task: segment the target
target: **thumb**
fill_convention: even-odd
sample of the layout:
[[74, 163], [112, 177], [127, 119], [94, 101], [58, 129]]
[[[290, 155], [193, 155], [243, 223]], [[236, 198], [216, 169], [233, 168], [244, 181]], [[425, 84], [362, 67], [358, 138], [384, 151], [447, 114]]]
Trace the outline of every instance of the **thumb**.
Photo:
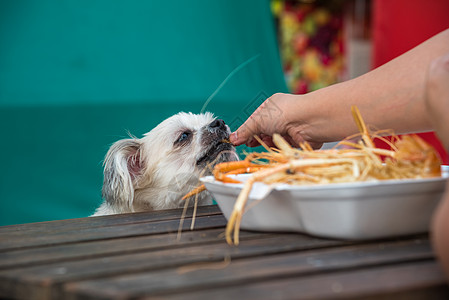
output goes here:
[[280, 126], [277, 126], [282, 115], [282, 110], [274, 103], [273, 98], [285, 97], [280, 94], [276, 94], [265, 100], [237, 130], [237, 131], [231, 134], [230, 140], [233, 144], [237, 146], [245, 143], [249, 146], [254, 146], [259, 144], [252, 141], [254, 135], [266, 134], [270, 135]]
[[250, 118], [243, 124], [234, 132], [230, 135], [230, 139], [231, 143], [237, 146], [244, 144], [250, 141], [254, 135], [258, 134], [258, 128], [257, 123], [253, 121], [250, 116]]

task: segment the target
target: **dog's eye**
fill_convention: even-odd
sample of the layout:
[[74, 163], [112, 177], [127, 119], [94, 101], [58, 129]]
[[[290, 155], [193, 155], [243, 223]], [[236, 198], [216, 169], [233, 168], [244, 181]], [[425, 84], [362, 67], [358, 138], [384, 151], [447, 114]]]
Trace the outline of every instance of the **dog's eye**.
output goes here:
[[184, 142], [188, 140], [191, 134], [191, 132], [189, 131], [185, 131], [178, 137], [178, 141], [177, 139], [176, 143], [180, 143]]

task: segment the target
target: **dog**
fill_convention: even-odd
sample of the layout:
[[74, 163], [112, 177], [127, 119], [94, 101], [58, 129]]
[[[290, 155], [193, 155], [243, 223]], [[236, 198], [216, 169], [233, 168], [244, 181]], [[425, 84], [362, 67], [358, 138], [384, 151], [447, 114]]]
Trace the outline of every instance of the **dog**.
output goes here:
[[[215, 118], [211, 113], [196, 114], [181, 112], [162, 122], [141, 138], [132, 137], [115, 142], [110, 148], [105, 157], [104, 164], [104, 179], [102, 193], [104, 201], [96, 210], [93, 216], [178, 208], [185, 205], [181, 198], [198, 185], [200, 176], [210, 175], [214, 165], [221, 162], [238, 160], [235, 148], [229, 141], [230, 129], [223, 120]], [[202, 192], [198, 197], [198, 205], [205, 205], [212, 204], [212, 199], [208, 192]]]

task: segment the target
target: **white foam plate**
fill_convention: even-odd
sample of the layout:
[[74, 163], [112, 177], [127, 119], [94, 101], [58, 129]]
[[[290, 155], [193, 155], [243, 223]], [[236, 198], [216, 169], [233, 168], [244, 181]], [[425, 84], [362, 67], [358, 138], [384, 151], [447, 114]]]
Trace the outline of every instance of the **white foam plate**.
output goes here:
[[[391, 237], [427, 232], [434, 211], [444, 192], [446, 180], [449, 176], [449, 166], [442, 166], [442, 178], [392, 180], [301, 186], [285, 185], [271, 186], [261, 183], [256, 183], [251, 191], [241, 225], [242, 229], [265, 231], [289, 231], [300, 232], [323, 237], [347, 239], [367, 239]], [[226, 218], [229, 219], [235, 202], [244, 184], [233, 184], [216, 181], [211, 175], [201, 179], [216, 201]], [[251, 175], [235, 175], [236, 179], [243, 181]]]

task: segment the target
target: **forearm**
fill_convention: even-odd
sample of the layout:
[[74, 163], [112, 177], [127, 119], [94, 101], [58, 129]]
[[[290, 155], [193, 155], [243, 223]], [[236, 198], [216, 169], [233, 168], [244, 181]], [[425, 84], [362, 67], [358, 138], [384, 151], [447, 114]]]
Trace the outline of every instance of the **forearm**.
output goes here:
[[302, 103], [310, 102], [305, 109], [309, 115], [309, 122], [303, 126], [305, 134], [315, 140], [328, 141], [335, 141], [356, 132], [357, 128], [352, 120], [350, 110], [351, 105], [357, 105], [366, 123], [378, 129], [392, 129], [397, 133], [401, 133], [431, 130], [431, 123], [425, 109], [425, 83], [426, 71], [431, 61], [435, 58], [449, 52], [449, 30], [446, 30], [399, 57], [380, 67], [360, 77], [324, 88], [306, 95], [307, 100]]

